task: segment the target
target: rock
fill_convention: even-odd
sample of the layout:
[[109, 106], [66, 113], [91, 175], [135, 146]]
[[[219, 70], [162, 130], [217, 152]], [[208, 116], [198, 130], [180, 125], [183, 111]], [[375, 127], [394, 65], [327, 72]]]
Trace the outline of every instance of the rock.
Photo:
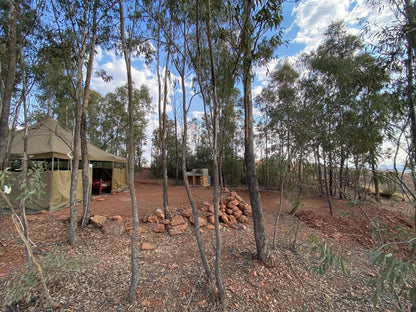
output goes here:
[[145, 243], [142, 243], [141, 249], [144, 250], [154, 250], [155, 248], [155, 246], [149, 243], [143, 242]]
[[213, 224], [215, 223], [215, 219], [214, 215], [211, 215], [207, 216], [207, 219], [208, 223]]
[[121, 216], [117, 215], [113, 216], [111, 219], [114, 221], [119, 220], [123, 220]]
[[156, 217], [159, 219], [164, 219], [165, 217], [165, 216], [162, 210], [161, 209], [157, 209], [155, 213]]
[[220, 216], [219, 219], [225, 223], [228, 223], [229, 221], [228, 216], [224, 215]]
[[116, 220], [114, 221], [107, 222], [103, 225], [102, 229], [103, 233], [112, 236], [119, 236], [126, 231], [125, 230], [124, 224], [122, 220]]
[[228, 218], [229, 222], [228, 220], [227, 225], [232, 226], [236, 224], [237, 222], [236, 218], [232, 215], [229, 215]]
[[171, 223], [172, 222], [168, 219], [163, 219], [158, 222], [161, 224], [166, 225], [170, 225]]
[[[202, 217], [198, 217], [199, 225], [199, 227], [202, 227], [207, 226], [208, 222], [207, 219]], [[190, 221], [194, 226], [195, 221], [194, 223], [194, 218], [193, 215], [190, 219]]]
[[226, 208], [233, 209], [235, 206], [236, 208], [239, 204], [238, 200], [234, 199], [230, 201], [229, 201], [226, 206], [228, 207]]
[[185, 209], [187, 210], [182, 210], [181, 213], [182, 216], [186, 218], [188, 218], [192, 216], [193, 214], [192, 209]]
[[234, 210], [229, 208], [226, 209], [226, 214], [231, 215], [234, 213]]
[[152, 231], [156, 233], [163, 233], [165, 230], [165, 225], [163, 224], [156, 223], [152, 223], [151, 226]]
[[176, 215], [171, 221], [171, 225], [174, 227], [178, 225], [181, 225], [186, 223], [184, 219], [181, 215]]
[[242, 211], [238, 209], [238, 210], [233, 212], [233, 216], [238, 220], [241, 216], [243, 213]]
[[147, 222], [152, 223], [158, 223], [158, 217], [155, 215], [150, 215], [149, 217], [148, 215]]
[[239, 222], [242, 223], [247, 223], [248, 221], [248, 220], [247, 216], [243, 214], [244, 215], [241, 215], [238, 219]]
[[248, 207], [250, 208], [243, 211], [245, 212], [243, 212], [246, 216], [251, 217], [252, 215], [252, 211], [251, 206]]
[[143, 223], [147, 223], [148, 221], [148, 219], [149, 215], [148, 214], [144, 215], [141, 219], [141, 220]]
[[55, 219], [58, 221], [62, 222], [66, 222], [70, 221], [70, 216], [68, 215], [62, 215], [60, 216], [59, 216]]
[[99, 228], [102, 228], [105, 223], [107, 222], [107, 218], [103, 216], [97, 215], [93, 215], [95, 216], [90, 217], [90, 222], [95, 226]]
[[182, 234], [187, 229], [188, 225], [187, 223], [182, 223], [184, 224], [175, 225], [177, 226], [172, 226], [169, 230], [169, 234], [172, 236]]
[[[139, 226], [138, 229], [138, 237], [139, 237], [145, 232], [144, 228]], [[133, 231], [133, 229], [131, 228], [128, 229], [129, 235], [130, 236], [131, 236]]]
[[223, 189], [224, 194], [225, 193], [230, 193], [229, 189], [225, 187]]

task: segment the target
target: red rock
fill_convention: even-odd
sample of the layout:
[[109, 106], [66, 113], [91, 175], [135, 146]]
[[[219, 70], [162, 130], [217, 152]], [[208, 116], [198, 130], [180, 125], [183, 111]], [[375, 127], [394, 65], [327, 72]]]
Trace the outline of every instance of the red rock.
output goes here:
[[227, 225], [232, 226], [236, 224], [237, 222], [236, 218], [232, 215], [230, 215], [228, 216], [229, 222], [228, 220]]
[[234, 211], [233, 216], [238, 220], [241, 216], [243, 213], [242, 211], [238, 209], [237, 211]]
[[158, 233], [163, 233], [165, 230], [165, 226], [164, 224], [154, 223], [152, 225], [151, 223], [151, 228], [153, 232]]
[[233, 209], [228, 209], [230, 208], [226, 209], [226, 213], [229, 215], [231, 215], [235, 212], [234, 211]]
[[169, 230], [169, 234], [172, 236], [182, 234], [187, 229], [188, 225], [187, 223], [182, 223], [184, 224], [175, 225], [177, 226], [172, 226]]
[[238, 219], [239, 222], [242, 223], [247, 223], [248, 221], [248, 220], [247, 216], [243, 214], [244, 215], [241, 215]]
[[95, 226], [99, 228], [102, 228], [105, 223], [107, 222], [107, 218], [103, 216], [97, 215], [93, 215], [95, 216], [90, 217], [90, 222]]
[[115, 236], [119, 236], [126, 231], [125, 230], [124, 224], [122, 220], [116, 220], [114, 221], [107, 222], [103, 225], [102, 229], [103, 233], [108, 235]]
[[182, 210], [181, 213], [182, 216], [186, 218], [188, 218], [192, 216], [193, 214], [193, 213], [192, 209], [185, 209], [187, 210]]
[[239, 203], [238, 200], [234, 199], [230, 201], [227, 203], [227, 208], [232, 209], [235, 207], [238, 207], [236, 206], [240, 204]]
[[158, 217], [155, 215], [150, 215], [149, 217], [148, 215], [147, 221], [150, 223], [157, 223], [158, 221]]
[[[138, 234], [139, 238], [145, 231], [144, 228], [139, 226], [138, 229]], [[128, 229], [129, 235], [130, 236], [131, 236], [133, 231], [133, 229], [131, 228]]]
[[228, 188], [224, 187], [223, 190], [224, 193], [229, 193], [230, 192]]
[[219, 218], [219, 219], [225, 223], [228, 223], [229, 221], [228, 216], [224, 215]]
[[165, 217], [165, 216], [162, 210], [161, 209], [157, 209], [155, 213], [156, 217], [159, 219], [164, 219]]
[[64, 215], [60, 215], [62, 216], [59, 216], [55, 219], [58, 221], [62, 222], [66, 222], [70, 221], [70, 216]]
[[144, 243], [146, 242], [142, 243], [141, 249], [144, 250], [154, 250], [155, 248], [155, 246], [149, 243]]
[[181, 215], [177, 215], [171, 220], [171, 224], [173, 227], [179, 225], [184, 224], [186, 223], [184, 219]]
[[147, 223], [148, 221], [149, 214], [148, 216], [148, 214], [144, 216], [141, 218], [141, 219], [143, 223]]
[[164, 225], [170, 225], [171, 223], [172, 222], [168, 219], [163, 219], [158, 222]]
[[215, 223], [215, 219], [214, 215], [209, 215], [208, 217], [207, 215], [207, 220], [210, 224], [214, 224]]
[[214, 230], [215, 230], [215, 226], [212, 224], [208, 224], [207, 227], [207, 229]]
[[117, 215], [116, 215], [112, 217], [113, 222], [114, 221], [119, 220], [123, 220], [121, 216]]
[[243, 211], [245, 212], [243, 212], [246, 216], [251, 217], [252, 215], [252, 210], [250, 205], [249, 208]]

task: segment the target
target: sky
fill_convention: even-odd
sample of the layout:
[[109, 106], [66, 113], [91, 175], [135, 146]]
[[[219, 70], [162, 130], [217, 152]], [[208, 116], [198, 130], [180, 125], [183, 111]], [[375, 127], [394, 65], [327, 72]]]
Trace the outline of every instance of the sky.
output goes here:
[[[371, 20], [374, 25], [382, 25], [389, 22], [393, 17], [387, 6], [381, 13], [378, 7], [374, 8], [367, 5], [367, 1], [363, 0], [302, 0], [297, 2], [291, 1], [286, 1], [283, 6], [283, 20], [281, 25], [284, 35], [283, 39], [288, 42], [276, 50], [277, 57], [266, 66], [255, 69], [256, 77], [253, 86], [253, 96], [257, 95], [268, 82], [268, 73], [274, 70], [278, 62], [285, 58], [295, 60], [302, 52], [309, 52], [317, 48], [322, 41], [325, 32], [331, 23], [342, 20], [346, 23], [349, 32], [356, 35], [360, 35], [360, 20]], [[94, 70], [104, 70], [114, 78], [109, 82], [105, 82], [95, 76], [92, 80], [90, 87], [103, 95], [114, 91], [116, 87], [126, 84], [126, 69], [123, 58], [117, 55], [113, 51], [109, 51], [99, 48], [95, 61]], [[137, 59], [132, 62], [132, 72], [133, 80], [136, 86], [145, 85], [149, 88], [153, 101], [154, 113], [148, 116], [149, 124], [147, 131], [149, 140], [151, 141], [151, 133], [157, 125], [157, 101], [158, 97], [157, 78], [154, 65], [146, 66], [142, 60]], [[189, 118], [201, 116], [202, 107], [197, 105], [191, 109]], [[150, 159], [150, 149], [144, 152], [146, 158]], [[172, 106], [169, 104], [168, 111], [172, 112]]]

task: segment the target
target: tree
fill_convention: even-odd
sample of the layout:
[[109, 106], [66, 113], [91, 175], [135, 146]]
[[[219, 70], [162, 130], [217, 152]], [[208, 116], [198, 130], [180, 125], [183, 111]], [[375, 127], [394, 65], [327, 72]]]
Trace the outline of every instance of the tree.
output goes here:
[[254, 133], [253, 108], [251, 88], [251, 84], [253, 75], [252, 70], [253, 65], [259, 62], [265, 62], [272, 56], [274, 48], [281, 42], [280, 39], [281, 34], [278, 32], [270, 38], [264, 36], [265, 30], [273, 30], [279, 26], [282, 19], [281, 14], [281, 1], [255, 2], [251, 0], [244, 0], [242, 12], [237, 8], [236, 18], [242, 20], [241, 39], [240, 47], [242, 55], [242, 76], [244, 100], [245, 126], [245, 160], [248, 186], [253, 213], [254, 232], [257, 250], [257, 256], [259, 260], [266, 261], [268, 257], [268, 247], [263, 214], [257, 177], [254, 148]]

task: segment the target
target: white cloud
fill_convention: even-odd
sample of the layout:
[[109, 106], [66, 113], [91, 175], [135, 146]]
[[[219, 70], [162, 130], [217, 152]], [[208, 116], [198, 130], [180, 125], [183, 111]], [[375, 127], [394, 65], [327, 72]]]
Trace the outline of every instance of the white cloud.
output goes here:
[[317, 47], [320, 43], [330, 23], [338, 21], [344, 21], [347, 25], [349, 32], [356, 35], [360, 33], [359, 21], [370, 16], [376, 16], [377, 10], [368, 6], [365, 0], [303, 0], [293, 9], [292, 13], [296, 18], [290, 29], [294, 28], [295, 24], [299, 29], [297, 34], [293, 42], [305, 45], [304, 52], [309, 52]]

